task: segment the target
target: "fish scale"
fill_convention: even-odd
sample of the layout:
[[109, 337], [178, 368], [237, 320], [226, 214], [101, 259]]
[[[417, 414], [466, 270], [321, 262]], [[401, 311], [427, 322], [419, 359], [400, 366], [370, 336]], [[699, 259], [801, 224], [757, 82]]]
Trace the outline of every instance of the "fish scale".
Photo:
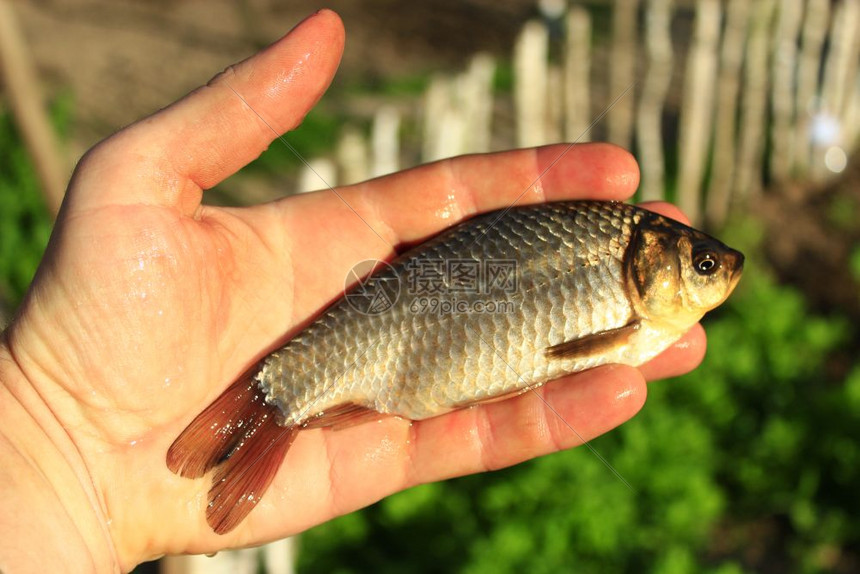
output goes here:
[[[581, 365], [570, 361], [547, 361], [543, 349], [564, 340], [624, 326], [632, 312], [621, 277], [624, 249], [640, 211], [628, 206], [595, 202], [587, 205], [549, 204], [478, 217], [398, 259], [377, 280], [400, 279], [401, 294], [392, 308], [377, 315], [367, 315], [344, 299], [331, 307], [295, 340], [270, 356], [257, 377], [269, 403], [277, 405], [284, 415], [283, 424], [300, 424], [302, 419], [345, 403], [353, 403], [380, 412], [418, 420], [455, 408], [474, 399], [510, 393], [554, 375], [605, 362], [591, 359]], [[414, 305], [421, 295], [407, 290], [408, 269], [419, 261], [471, 260], [479, 263], [508, 259], [518, 262], [518, 289], [510, 293], [439, 293], [439, 301], [464, 301], [470, 308], [480, 300], [507, 311], [505, 304], [513, 304], [511, 312], [461, 313], [416, 312]]]

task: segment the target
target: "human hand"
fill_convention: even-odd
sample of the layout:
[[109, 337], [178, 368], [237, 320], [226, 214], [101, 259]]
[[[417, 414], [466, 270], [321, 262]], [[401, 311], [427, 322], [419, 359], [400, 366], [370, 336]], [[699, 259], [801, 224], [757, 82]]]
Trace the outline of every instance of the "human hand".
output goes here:
[[[171, 107], [116, 134], [89, 152], [76, 170], [47, 252], [16, 321], [6, 333], [0, 353], [0, 452], [7, 467], [0, 470], [0, 485], [10, 476], [33, 476], [23, 500], [17, 486], [0, 486], [12, 508], [29, 512], [34, 526], [59, 515], [41, 537], [18, 545], [38, 544], [47, 560], [45, 537], [55, 536], [67, 553], [61, 565], [80, 570], [68, 553], [73, 546], [97, 569], [128, 569], [164, 553], [207, 553], [287, 536], [416, 484], [504, 466], [587, 441], [631, 418], [645, 402], [645, 380], [679, 374], [696, 366], [705, 348], [700, 327], [641, 370], [619, 366], [602, 367], [548, 384], [537, 391], [561, 418], [532, 393], [415, 423], [393, 418], [340, 431], [308, 430], [299, 433], [270, 489], [247, 519], [225, 536], [214, 535], [204, 519], [210, 477], [192, 481], [172, 474], [165, 465], [166, 450], [187, 424], [242, 372], [289, 337], [341, 292], [345, 275], [358, 260], [391, 258], [395, 246], [420, 241], [472, 214], [522, 203], [578, 198], [627, 199], [638, 185], [638, 169], [629, 154], [609, 145], [556, 146], [447, 160], [356, 185], [244, 208], [201, 206], [202, 193], [257, 157], [279, 133], [294, 128], [323, 93], [337, 68], [343, 45], [343, 27], [335, 14], [323, 11], [306, 20], [279, 42], [227, 71]], [[0, 539], [7, 538], [13, 523], [0, 517]], [[653, 209], [678, 218], [672, 207], [654, 204]], [[11, 545], [0, 543], [0, 565]]]

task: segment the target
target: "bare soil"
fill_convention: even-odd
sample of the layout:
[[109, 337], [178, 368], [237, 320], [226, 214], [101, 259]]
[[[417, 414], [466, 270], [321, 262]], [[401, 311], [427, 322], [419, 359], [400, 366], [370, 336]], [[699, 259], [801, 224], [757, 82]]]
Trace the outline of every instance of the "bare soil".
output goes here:
[[348, 43], [336, 82], [371, 82], [383, 76], [410, 75], [441, 69], [460, 70], [471, 55], [480, 50], [507, 56], [523, 21], [533, 13], [533, 0], [435, 0], [406, 2], [395, 0], [331, 0], [324, 4], [307, 0], [280, 2], [272, 0], [37, 0], [14, 3], [46, 90], [53, 94], [71, 90], [75, 108], [74, 151], [80, 153], [118, 128], [155, 111], [202, 84], [229, 65], [247, 57], [277, 39], [306, 16], [323, 7], [333, 8], [344, 19]]

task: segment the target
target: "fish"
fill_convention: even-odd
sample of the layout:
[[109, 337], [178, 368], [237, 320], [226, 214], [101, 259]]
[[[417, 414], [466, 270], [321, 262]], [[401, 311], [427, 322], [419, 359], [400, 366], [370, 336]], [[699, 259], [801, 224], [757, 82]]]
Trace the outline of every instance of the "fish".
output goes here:
[[218, 535], [231, 531], [249, 514], [269, 487], [295, 437], [303, 429], [344, 427], [389, 416], [419, 421], [473, 405], [518, 395], [561, 376], [612, 363], [640, 366], [673, 344], [709, 311], [723, 303], [741, 278], [745, 256], [709, 235], [648, 210], [621, 202], [580, 200], [521, 206], [483, 214], [458, 224], [375, 269], [349, 289], [295, 337], [251, 367], [186, 427], [169, 448], [165, 462], [172, 472], [194, 480], [214, 470], [206, 512], [207, 523]]

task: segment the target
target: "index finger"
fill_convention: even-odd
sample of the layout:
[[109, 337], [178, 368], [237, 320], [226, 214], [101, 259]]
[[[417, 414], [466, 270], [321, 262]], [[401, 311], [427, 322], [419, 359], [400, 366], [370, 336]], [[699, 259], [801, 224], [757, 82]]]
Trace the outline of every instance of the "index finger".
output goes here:
[[[409, 242], [420, 240], [455, 222], [483, 212], [540, 202], [579, 199], [623, 200], [632, 196], [639, 183], [638, 164], [628, 152], [611, 144], [596, 143], [592, 144], [560, 144], [493, 154], [466, 156], [428, 165], [385, 180], [371, 181], [364, 184], [378, 213], [389, 227], [396, 232], [398, 241]], [[408, 182], [421, 177], [425, 183], [417, 189]], [[408, 211], [397, 205], [407, 201], [411, 204]]]
[[456, 157], [421, 166], [351, 186], [290, 198], [285, 206], [307, 214], [318, 213], [339, 221], [340, 235], [382, 248], [377, 257], [395, 245], [420, 241], [475, 214], [520, 205], [563, 200], [584, 199], [623, 200], [633, 195], [639, 183], [638, 164], [628, 152], [611, 144], [592, 143], [588, 144], [560, 144], [502, 152]]

